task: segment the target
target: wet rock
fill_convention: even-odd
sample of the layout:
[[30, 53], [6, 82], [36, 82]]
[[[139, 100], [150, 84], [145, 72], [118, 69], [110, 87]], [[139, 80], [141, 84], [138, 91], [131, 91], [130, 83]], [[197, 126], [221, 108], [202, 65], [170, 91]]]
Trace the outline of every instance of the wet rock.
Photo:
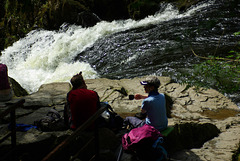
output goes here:
[[66, 94], [70, 91], [71, 87], [69, 83], [61, 82], [63, 83], [55, 83], [45, 84], [40, 87], [38, 91], [38, 92], [32, 94], [25, 97], [25, 105], [24, 103], [25, 108], [33, 108], [46, 107], [50, 107], [55, 105], [64, 104], [66, 101]]
[[83, 26], [84, 27], [91, 27], [95, 25], [102, 20], [95, 14], [90, 12], [85, 11], [78, 14], [77, 24], [79, 24]]
[[9, 78], [11, 87], [13, 91], [14, 95], [14, 96], [19, 97], [28, 95], [27, 91], [21, 87], [21, 86], [17, 81], [10, 77]]

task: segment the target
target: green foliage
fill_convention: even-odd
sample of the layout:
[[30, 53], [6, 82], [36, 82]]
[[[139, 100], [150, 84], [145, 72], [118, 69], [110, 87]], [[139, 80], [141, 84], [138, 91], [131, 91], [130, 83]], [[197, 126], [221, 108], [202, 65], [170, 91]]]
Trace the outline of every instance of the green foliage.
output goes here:
[[212, 83], [210, 85], [214, 87], [214, 88], [218, 88], [220, 91], [225, 92], [230, 92], [239, 90], [240, 84], [239, 85], [240, 79], [239, 74], [240, 69], [240, 65], [238, 62], [238, 64], [230, 62], [220, 61], [214, 58], [211, 59], [206, 61], [200, 64], [196, 65], [195, 64], [195, 68], [194, 75], [200, 75], [206, 78], [207, 81]]
[[[201, 63], [194, 66], [194, 69], [192, 74], [185, 74], [190, 79], [186, 81], [188, 84], [197, 86], [198, 87], [205, 87], [210, 88], [210, 87], [218, 90], [223, 93], [228, 93], [235, 92], [240, 90], [240, 47], [238, 42], [237, 49], [238, 50], [232, 50], [224, 57], [208, 56], [210, 57], [200, 57], [206, 59], [205, 61]], [[233, 34], [236, 35], [240, 35], [240, 31]]]

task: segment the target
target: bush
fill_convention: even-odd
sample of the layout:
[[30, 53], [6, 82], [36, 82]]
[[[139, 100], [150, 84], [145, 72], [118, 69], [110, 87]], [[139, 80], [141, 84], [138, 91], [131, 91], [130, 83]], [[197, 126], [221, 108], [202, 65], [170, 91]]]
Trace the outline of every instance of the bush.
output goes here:
[[[240, 42], [238, 42], [236, 50], [233, 50], [228, 53], [227, 56], [223, 57], [210, 56], [208, 57], [202, 57], [195, 54], [193, 50], [192, 50], [195, 55], [203, 59], [205, 59], [205, 61], [199, 64], [196, 64], [194, 67], [193, 73], [189, 74], [185, 74], [189, 78], [185, 83], [199, 87], [205, 87], [210, 88], [210, 87], [218, 90], [223, 93], [230, 93], [235, 92], [240, 90]], [[237, 35], [235, 36], [240, 35], [240, 32], [238, 32], [233, 34]]]

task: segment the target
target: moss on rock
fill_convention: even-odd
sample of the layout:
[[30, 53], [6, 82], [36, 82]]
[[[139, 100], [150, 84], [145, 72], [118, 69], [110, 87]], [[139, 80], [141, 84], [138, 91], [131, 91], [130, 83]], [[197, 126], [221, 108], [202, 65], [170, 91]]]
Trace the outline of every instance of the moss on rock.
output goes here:
[[23, 88], [22, 88], [20, 84], [12, 78], [8, 77], [10, 78], [10, 81], [11, 87], [13, 91], [15, 96], [19, 97], [28, 95], [28, 92]]

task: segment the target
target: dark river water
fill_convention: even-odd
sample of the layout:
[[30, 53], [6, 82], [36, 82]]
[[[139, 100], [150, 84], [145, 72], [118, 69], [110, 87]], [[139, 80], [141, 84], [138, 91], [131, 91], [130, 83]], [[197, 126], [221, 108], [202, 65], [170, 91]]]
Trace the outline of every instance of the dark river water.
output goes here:
[[[181, 73], [192, 73], [193, 65], [202, 61], [192, 53], [191, 48], [200, 56], [207, 56], [211, 55], [220, 56], [226, 55], [231, 50], [235, 50], [237, 42], [240, 40], [238, 36], [234, 36], [233, 33], [240, 31], [240, 1], [218, 0], [212, 4], [202, 8], [190, 16], [177, 18], [177, 17], [168, 21], [164, 21], [157, 24], [134, 28], [113, 34], [96, 41], [93, 46], [80, 53], [76, 56], [75, 60], [86, 61], [90, 63], [97, 71], [101, 77], [105, 77], [113, 79], [128, 78], [152, 74], [164, 76], [170, 76], [175, 82], [181, 82], [189, 78], [182, 77]], [[236, 93], [231, 95], [235, 102], [240, 102], [238, 93]], [[161, 9], [164, 10], [164, 4]]]
[[190, 17], [180, 18], [176, 18], [169, 21], [128, 30], [114, 34], [99, 40], [91, 47], [80, 53], [75, 59], [78, 60], [84, 60], [90, 63], [98, 72], [102, 77], [115, 78], [129, 78], [142, 75], [153, 74], [169, 76], [170, 74], [173, 78], [180, 72], [191, 69], [193, 64], [198, 63], [200, 60], [193, 55], [191, 48], [198, 54], [202, 56], [211, 55], [222, 55], [229, 52], [236, 44], [238, 39], [240, 38], [233, 35], [234, 32], [240, 31], [240, 4], [228, 1], [216, 1], [214, 4], [201, 10]]

